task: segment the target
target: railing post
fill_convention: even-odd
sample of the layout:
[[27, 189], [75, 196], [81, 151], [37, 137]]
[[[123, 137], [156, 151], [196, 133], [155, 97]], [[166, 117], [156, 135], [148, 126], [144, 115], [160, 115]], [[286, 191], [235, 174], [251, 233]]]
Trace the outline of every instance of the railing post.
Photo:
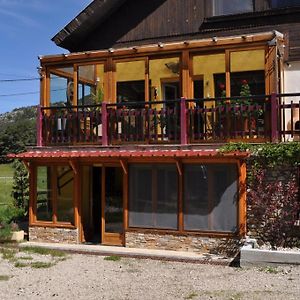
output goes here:
[[40, 105], [38, 105], [37, 108], [37, 121], [36, 125], [37, 133], [37, 146], [39, 147], [43, 146], [42, 128], [42, 110]]
[[187, 143], [187, 115], [186, 100], [183, 96], [180, 101], [180, 140], [182, 145], [186, 145]]
[[102, 126], [102, 144], [103, 146], [107, 146], [108, 144], [108, 132], [107, 128], [108, 122], [107, 108], [107, 104], [104, 102], [102, 102], [101, 112]]
[[278, 108], [279, 108], [278, 104], [277, 95], [276, 93], [272, 93], [271, 96], [271, 142], [277, 142], [278, 140], [279, 134], [278, 136], [279, 131], [278, 124], [278, 115], [279, 113]]

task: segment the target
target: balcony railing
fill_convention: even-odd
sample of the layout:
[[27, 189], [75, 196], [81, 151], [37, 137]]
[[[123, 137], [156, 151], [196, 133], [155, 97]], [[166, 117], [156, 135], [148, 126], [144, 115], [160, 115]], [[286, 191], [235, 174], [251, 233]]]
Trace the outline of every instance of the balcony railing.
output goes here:
[[129, 143], [134, 144], [181, 144], [204, 143], [224, 143], [230, 141], [261, 142], [274, 142], [282, 140], [300, 139], [300, 119], [299, 115], [300, 99], [300, 94], [276, 94], [259, 96], [201, 99], [184, 99], [165, 101], [107, 104], [86, 106], [58, 107], [38, 107], [38, 145], [65, 145], [88, 144], [108, 145]]

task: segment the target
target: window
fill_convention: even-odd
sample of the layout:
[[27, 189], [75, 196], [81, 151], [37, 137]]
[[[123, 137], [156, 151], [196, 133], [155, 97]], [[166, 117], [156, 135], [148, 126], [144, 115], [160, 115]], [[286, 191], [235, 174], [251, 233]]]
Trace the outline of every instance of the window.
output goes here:
[[280, 8], [289, 7], [300, 6], [300, 1], [298, 0], [272, 0], [271, 3], [271, 7], [274, 8]]
[[184, 170], [184, 230], [191, 230], [212, 231], [227, 232], [235, 232], [237, 229], [237, 209], [238, 189], [237, 178], [238, 178], [236, 165], [232, 164], [202, 164], [200, 165], [185, 165]]
[[73, 224], [74, 220], [73, 193], [73, 188], [74, 178], [72, 169], [68, 166], [37, 166], [37, 184], [36, 207], [36, 221], [44, 221], [56, 223], [58, 222], [69, 223]]
[[254, 11], [254, 1], [252, 0], [246, 0], [242, 1], [238, 0], [214, 0], [213, 3], [213, 15], [216, 16], [234, 14], [250, 12]]
[[159, 165], [134, 164], [130, 166], [129, 183], [129, 226], [134, 227], [156, 228], [173, 229], [177, 229], [178, 197], [178, 182], [177, 169], [175, 165], [167, 165], [165, 164]]

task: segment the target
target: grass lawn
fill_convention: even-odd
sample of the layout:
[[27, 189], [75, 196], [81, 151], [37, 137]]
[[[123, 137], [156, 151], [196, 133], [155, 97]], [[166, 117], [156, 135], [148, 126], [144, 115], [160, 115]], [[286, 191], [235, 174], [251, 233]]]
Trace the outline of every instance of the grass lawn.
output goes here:
[[0, 205], [5, 204], [9, 204], [13, 202], [13, 199], [11, 195], [12, 190], [13, 178], [13, 169], [11, 164], [0, 164]]

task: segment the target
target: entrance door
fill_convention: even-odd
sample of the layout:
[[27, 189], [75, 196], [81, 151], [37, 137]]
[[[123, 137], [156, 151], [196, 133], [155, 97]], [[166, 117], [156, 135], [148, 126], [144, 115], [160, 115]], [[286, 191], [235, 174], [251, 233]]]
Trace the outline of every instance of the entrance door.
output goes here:
[[104, 187], [102, 190], [102, 244], [113, 245], [123, 245], [124, 243], [123, 213], [123, 171], [121, 167], [117, 166], [104, 166], [102, 169], [102, 187]]

